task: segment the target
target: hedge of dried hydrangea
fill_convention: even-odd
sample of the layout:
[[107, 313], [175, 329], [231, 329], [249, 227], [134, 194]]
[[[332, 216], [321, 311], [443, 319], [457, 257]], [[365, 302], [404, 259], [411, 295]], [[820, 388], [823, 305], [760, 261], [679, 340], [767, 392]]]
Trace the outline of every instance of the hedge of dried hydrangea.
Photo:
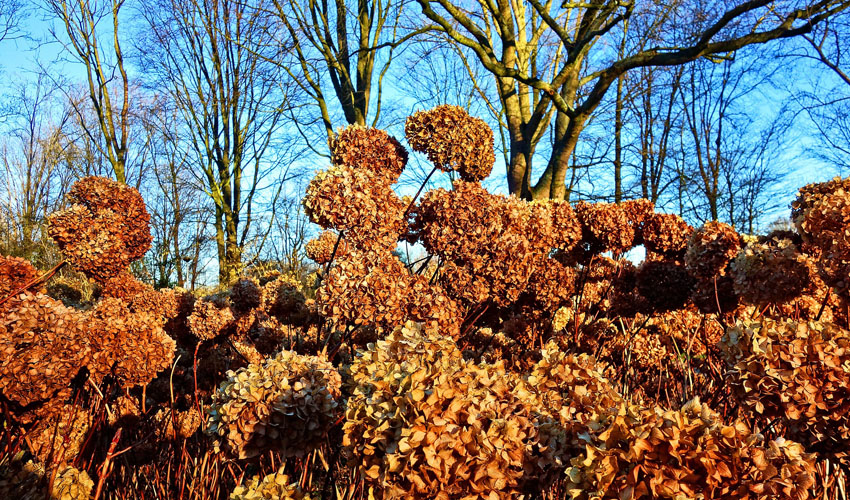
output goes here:
[[330, 426], [337, 419], [341, 379], [335, 367], [325, 360], [315, 356], [303, 356], [290, 351], [282, 351], [275, 356], [266, 359], [262, 365], [252, 364], [237, 371], [229, 371], [213, 397], [213, 403], [209, 411], [209, 425], [207, 432], [215, 436], [220, 446], [239, 458], [254, 457], [272, 448], [287, 456], [303, 456], [323, 441]]

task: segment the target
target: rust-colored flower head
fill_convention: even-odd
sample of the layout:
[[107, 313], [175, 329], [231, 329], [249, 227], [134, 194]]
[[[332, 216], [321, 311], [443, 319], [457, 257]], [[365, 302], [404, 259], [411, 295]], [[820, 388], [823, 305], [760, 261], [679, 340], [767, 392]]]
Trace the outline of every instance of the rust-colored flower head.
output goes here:
[[95, 346], [90, 345], [90, 340], [85, 330], [86, 322], [84, 313], [66, 307], [60, 302], [44, 295], [25, 292], [7, 302], [5, 309], [0, 314], [0, 391], [6, 398], [23, 406], [54, 400], [64, 401], [70, 394], [70, 382], [87, 363]]
[[229, 306], [219, 307], [215, 300], [205, 298], [194, 303], [193, 311], [188, 317], [187, 322], [190, 330], [193, 335], [202, 340], [209, 340], [227, 333], [229, 329], [233, 326], [234, 316]]
[[141, 294], [148, 294], [154, 291], [152, 287], [136, 279], [130, 272], [123, 270], [116, 275], [101, 282], [101, 296], [121, 299], [128, 302]]
[[171, 365], [176, 347], [176, 342], [164, 332], [157, 319], [146, 313], [131, 313], [126, 303], [116, 298], [103, 298], [87, 315], [87, 328], [93, 342], [97, 343], [98, 350], [93, 352], [89, 369], [96, 380], [109, 373], [114, 373], [125, 388], [149, 384], [158, 373]]
[[368, 171], [359, 170], [346, 166], [333, 166], [329, 170], [320, 172], [312, 179], [302, 202], [306, 213], [312, 221], [325, 229], [333, 229], [344, 232], [346, 241], [358, 249], [367, 250], [391, 250], [395, 248], [399, 238], [406, 228], [404, 213], [407, 205], [394, 193], [387, 180]]
[[282, 276], [266, 284], [263, 288], [263, 309], [269, 314], [284, 324], [295, 325], [302, 325], [310, 318], [310, 311], [306, 304], [306, 298], [302, 290], [301, 284], [292, 276]]
[[821, 228], [818, 227], [812, 227], [811, 223], [807, 223], [806, 220], [813, 209], [826, 198], [837, 193], [845, 193], [850, 192], [850, 178], [844, 179], [836, 177], [829, 181], [821, 183], [813, 183], [800, 188], [797, 199], [792, 204], [792, 209], [791, 218], [802, 238], [807, 241]]
[[635, 243], [635, 227], [630, 222], [628, 216], [622, 205], [607, 203], [589, 203], [581, 201], [574, 206], [575, 210], [582, 227], [582, 243], [591, 254], [595, 254], [610, 251], [616, 254], [628, 251]]
[[[17, 290], [40, 277], [39, 271], [26, 259], [15, 257], [7, 257], [0, 255], [0, 300], [5, 298]], [[32, 292], [44, 293], [44, 286], [37, 289], [29, 289]]]
[[327, 360], [314, 356], [303, 356], [291, 351], [283, 351], [259, 364], [252, 364], [237, 371], [229, 371], [213, 397], [208, 432], [216, 437], [218, 444], [240, 458], [254, 457], [272, 448], [288, 457], [302, 457], [320, 444], [337, 417], [341, 383], [341, 376]]
[[635, 239], [632, 246], [638, 245], [643, 243], [643, 229], [647, 221], [654, 213], [655, 208], [654, 203], [649, 200], [644, 198], [624, 201], [619, 203], [619, 205], [625, 214], [627, 219], [635, 232]]
[[321, 265], [327, 264], [331, 259], [344, 258], [349, 251], [349, 246], [344, 237], [340, 238], [339, 234], [332, 231], [323, 231], [319, 236], [310, 240], [306, 243], [305, 252], [308, 258]]
[[741, 248], [741, 238], [735, 230], [727, 224], [715, 221], [709, 221], [691, 235], [685, 257], [685, 263], [692, 276], [699, 280], [708, 280], [716, 276], [725, 275], [727, 266], [738, 253]]
[[663, 255], [669, 258], [680, 258], [684, 256], [689, 239], [694, 229], [679, 216], [675, 214], [654, 213], [646, 219], [642, 229], [643, 243], [648, 251]]
[[358, 169], [367, 170], [386, 178], [392, 183], [397, 181], [406, 165], [408, 158], [408, 152], [396, 139], [383, 130], [355, 125], [349, 125], [338, 132], [330, 144], [331, 160], [334, 165], [342, 165]]
[[48, 220], [48, 232], [63, 253], [76, 268], [97, 281], [105, 281], [123, 271], [134, 261], [142, 257], [150, 247], [152, 239], [149, 227], [150, 218], [142, 198], [137, 190], [109, 179], [98, 177], [86, 177], [74, 184], [68, 196], [74, 202], [68, 209], [52, 214]]
[[27, 440], [30, 452], [45, 464], [62, 464], [72, 462], [82, 450], [86, 437], [94, 422], [93, 417], [83, 408], [69, 404], [64, 404], [55, 412], [48, 417], [41, 420], [29, 431]]
[[426, 154], [431, 162], [437, 167], [446, 172], [453, 170], [457, 171], [463, 180], [474, 182], [480, 181], [489, 175], [495, 162], [493, 132], [483, 120], [472, 117], [461, 107], [448, 105], [440, 105], [428, 111], [420, 111], [408, 117], [405, 126], [405, 132], [408, 142], [414, 150]]

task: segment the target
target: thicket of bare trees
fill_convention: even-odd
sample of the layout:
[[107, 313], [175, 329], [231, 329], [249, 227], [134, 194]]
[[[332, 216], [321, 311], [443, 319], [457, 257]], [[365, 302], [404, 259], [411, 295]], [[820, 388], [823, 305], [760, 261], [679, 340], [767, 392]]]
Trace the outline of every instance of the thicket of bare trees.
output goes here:
[[327, 165], [328, 140], [343, 125], [380, 126], [401, 137], [401, 116], [444, 102], [468, 107], [494, 127], [497, 155], [507, 176], [488, 185], [527, 198], [623, 200], [642, 196], [694, 223], [718, 218], [745, 232], [767, 225], [774, 208], [785, 202], [772, 194], [798, 162], [840, 168], [850, 165], [850, 93], [848, 0], [808, 0], [776, 5], [765, 0], [710, 2], [676, 0], [669, 2], [605, 0], [578, 3], [535, 0], [469, 2], [465, 0], [250, 0], [44, 0], [36, 6], [14, 0], [0, 0], [0, 39], [4, 52], [19, 49], [21, 60], [3, 69], [7, 76], [2, 107], [2, 252], [38, 260], [42, 219], [61, 202], [64, 188], [81, 175], [106, 175], [140, 188], [152, 214], [154, 244], [138, 273], [157, 286], [230, 283], [259, 262], [298, 268], [305, 238], [311, 233], [298, 202], [304, 175]]

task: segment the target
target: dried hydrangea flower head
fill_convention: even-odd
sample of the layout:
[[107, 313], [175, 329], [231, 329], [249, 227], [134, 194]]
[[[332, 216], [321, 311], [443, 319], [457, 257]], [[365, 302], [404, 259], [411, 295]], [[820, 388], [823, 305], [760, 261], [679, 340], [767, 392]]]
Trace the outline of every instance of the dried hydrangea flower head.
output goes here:
[[738, 253], [741, 248], [741, 238], [730, 225], [717, 221], [709, 221], [691, 235], [685, 257], [685, 263], [692, 276], [699, 280], [707, 280], [717, 276], [725, 276], [727, 266]]
[[646, 409], [624, 405], [616, 413], [600, 414], [584, 436], [585, 448], [573, 461], [566, 474], [567, 486], [576, 499], [622, 499], [622, 492], [631, 492], [634, 496], [669, 499], [692, 498], [719, 499], [764, 499], [809, 498], [809, 489], [814, 483], [814, 455], [806, 453], [801, 445], [781, 438], [765, 443], [762, 435], [752, 432], [742, 420], [732, 425], [724, 425], [719, 415], [696, 399], [687, 403], [679, 410]]
[[332, 164], [348, 166], [357, 169], [370, 171], [384, 177], [392, 184], [397, 181], [404, 169], [408, 160], [408, 152], [396, 139], [383, 130], [355, 125], [349, 125], [338, 132], [330, 142], [331, 160]]
[[150, 247], [152, 239], [149, 227], [150, 218], [142, 198], [137, 190], [109, 179], [98, 177], [86, 177], [75, 183], [67, 196], [73, 203], [68, 209], [52, 214], [48, 219], [48, 233], [56, 242], [63, 253], [76, 268], [97, 281], [103, 282], [125, 270], [132, 262], [142, 257]]
[[456, 345], [444, 336], [424, 332], [419, 325], [410, 322], [359, 354], [350, 369], [352, 388], [344, 422], [343, 452], [367, 483], [383, 489], [386, 498], [433, 498], [439, 495], [454, 499], [473, 494], [485, 498], [514, 498], [522, 492], [541, 487], [542, 465], [553, 462], [541, 452], [551, 440], [541, 429], [551, 427], [555, 421], [536, 412], [537, 403], [519, 378], [505, 371], [504, 365], [476, 365], [464, 360]]
[[[39, 278], [40, 274], [38, 270], [26, 259], [15, 257], [8, 257], [0, 255], [0, 300], [4, 299], [17, 290], [28, 284], [30, 282]], [[31, 292], [44, 293], [44, 286], [37, 289], [30, 289]]]
[[327, 230], [322, 232], [319, 236], [308, 241], [305, 246], [305, 252], [308, 258], [321, 265], [331, 262], [332, 258], [337, 258], [344, 259], [350, 250], [347, 242], [339, 234], [332, 231]]
[[51, 499], [64, 500], [90, 500], [94, 483], [85, 470], [81, 471], [73, 467], [67, 466], [57, 475], [52, 488]]
[[231, 307], [235, 313], [242, 314], [247, 312], [260, 306], [261, 302], [261, 297], [262, 291], [257, 281], [250, 278], [241, 278], [231, 286], [230, 297]]
[[695, 284], [694, 280], [682, 264], [670, 261], [663, 260], [661, 261], [645, 261], [639, 266], [636, 276], [637, 280], [636, 284], [638, 292], [647, 299], [652, 308], [658, 311], [668, 311], [681, 308], [686, 304]]
[[821, 453], [832, 453], [846, 451], [850, 445], [850, 384], [847, 379], [846, 368], [850, 363], [850, 332], [828, 323], [812, 322], [799, 322], [787, 319], [777, 321], [764, 317], [760, 322], [740, 322], [729, 328], [722, 339], [721, 346], [731, 368], [727, 378], [743, 406], [754, 414], [769, 419], [780, 419], [786, 426], [786, 435], [805, 444], [809, 449]]
[[297, 480], [293, 481], [284, 471], [285, 467], [281, 467], [278, 471], [267, 475], [262, 478], [255, 476], [250, 479], [246, 485], [240, 485], [236, 487], [229, 497], [230, 500], [309, 500], [313, 497], [303, 491]]
[[764, 243], [751, 243], [744, 248], [730, 265], [731, 274], [734, 281], [735, 292], [749, 303], [759, 305], [783, 303], [795, 299], [808, 291], [812, 291], [817, 271], [814, 264], [809, 257], [799, 252], [789, 239]]
[[489, 175], [495, 162], [493, 132], [483, 120], [470, 116], [461, 106], [441, 105], [430, 110], [417, 112], [407, 118], [405, 126], [405, 134], [408, 142], [414, 150], [426, 154], [435, 167], [447, 172], [454, 170], [460, 174], [461, 179], [472, 182], [480, 181]]
[[203, 299], [195, 301], [192, 312], [188, 317], [187, 322], [190, 332], [196, 337], [201, 340], [210, 340], [221, 335], [227, 334], [234, 324], [234, 315], [229, 306], [225, 305], [222, 308], [220, 303], [208, 297]]
[[6, 398], [23, 406], [54, 400], [64, 401], [70, 394], [70, 383], [84, 365], [89, 363], [95, 346], [91, 346], [87, 328], [87, 321], [84, 313], [66, 307], [60, 302], [45, 295], [24, 292], [6, 303], [0, 317], [0, 390]]
[[217, 437], [217, 446], [221, 446], [240, 458], [254, 457], [270, 449], [278, 451], [287, 457], [302, 457], [321, 443], [337, 417], [341, 383], [341, 377], [335, 368], [326, 360], [316, 356], [303, 356], [291, 351], [282, 351], [261, 364], [252, 364], [237, 371], [229, 371], [213, 397], [208, 432]]
[[615, 254], [620, 254], [633, 247], [635, 240], [635, 226], [630, 223], [629, 215], [622, 205], [610, 203], [589, 203], [581, 201], [576, 204], [574, 208], [582, 227], [582, 242], [590, 254], [597, 254], [609, 251]]
[[675, 214], [654, 213], [645, 220], [642, 230], [643, 243], [647, 250], [674, 259], [683, 257], [685, 253], [689, 239], [694, 229], [679, 216]]
[[405, 211], [407, 205], [394, 193], [388, 181], [370, 172], [346, 166], [332, 166], [326, 171], [320, 172], [311, 180], [302, 203], [309, 218], [324, 229], [332, 229], [343, 232], [347, 241], [356, 248], [364, 250], [383, 250], [390, 251], [395, 248], [401, 234], [406, 230]]

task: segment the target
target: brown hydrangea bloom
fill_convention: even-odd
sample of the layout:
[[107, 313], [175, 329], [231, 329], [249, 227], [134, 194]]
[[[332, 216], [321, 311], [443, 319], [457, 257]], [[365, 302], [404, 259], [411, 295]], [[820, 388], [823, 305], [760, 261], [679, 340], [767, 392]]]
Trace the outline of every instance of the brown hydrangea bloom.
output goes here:
[[232, 285], [230, 295], [231, 307], [234, 312], [238, 314], [244, 313], [260, 306], [261, 302], [261, 289], [258, 283], [254, 280], [250, 278], [242, 278]]
[[735, 292], [734, 280], [731, 275], [724, 275], [697, 280], [690, 298], [700, 311], [710, 314], [727, 313], [735, 310], [738, 306], [740, 302], [740, 296]]
[[154, 292], [153, 287], [138, 280], [129, 271], [123, 270], [113, 277], [104, 280], [101, 284], [101, 296], [121, 299], [128, 302], [138, 295], [148, 293]]
[[[338, 234], [332, 231], [323, 231], [319, 236], [306, 242], [305, 251], [308, 258], [321, 265], [326, 264], [331, 261], [332, 257], [343, 259], [349, 252], [349, 246], [344, 237], [340, 238]], [[336, 253], [333, 252], [336, 247]]]
[[333, 166], [328, 170], [317, 174], [311, 181], [302, 202], [306, 213], [311, 220], [325, 229], [333, 229], [344, 232], [346, 240], [358, 249], [371, 250], [391, 250], [395, 248], [401, 234], [407, 228], [404, 215], [407, 205], [395, 194], [387, 181], [367, 171], [358, 170], [347, 166]]
[[407, 118], [405, 132], [408, 142], [414, 150], [426, 154], [431, 162], [437, 167], [446, 172], [453, 170], [457, 171], [463, 180], [474, 182], [480, 181], [489, 175], [495, 162], [493, 132], [482, 119], [471, 117], [462, 107], [447, 105], [440, 105], [428, 111], [417, 112]]
[[161, 440], [167, 440], [186, 439], [192, 436], [200, 427], [202, 423], [202, 419], [196, 407], [193, 405], [185, 410], [172, 409], [167, 408], [158, 410], [153, 418], [153, 423], [157, 438]]
[[[7, 257], [0, 255], [0, 300], [5, 298], [31, 281], [39, 278], [40, 274], [38, 270], [26, 259], [15, 257]], [[40, 293], [44, 293], [43, 286], [37, 289], [30, 289], [31, 292]]]
[[817, 251], [813, 252], [818, 260], [819, 270], [825, 281], [844, 295], [850, 286], [848, 278], [850, 271], [850, 238], [846, 233], [846, 229], [850, 223], [850, 192], [844, 190], [843, 185], [830, 193], [823, 193], [809, 200], [799, 212], [795, 219], [798, 229], [809, 247]]
[[741, 238], [735, 230], [727, 224], [715, 221], [709, 221], [691, 235], [685, 257], [685, 263], [692, 276], [699, 280], [707, 280], [717, 276], [725, 275], [727, 266], [737, 254], [741, 247]]
[[732, 368], [728, 379], [745, 408], [768, 419], [780, 419], [786, 426], [788, 436], [805, 444], [811, 450], [826, 453], [846, 451], [850, 445], [850, 383], [845, 372], [850, 360], [850, 332], [831, 324], [814, 322], [803, 323], [787, 319], [776, 321], [765, 317], [759, 322], [740, 322], [728, 329], [722, 340], [721, 346]]
[[554, 420], [535, 414], [532, 396], [521, 380], [505, 371], [502, 365], [476, 365], [465, 361], [454, 343], [444, 337], [426, 334], [415, 324], [409, 323], [358, 355], [350, 370], [353, 387], [343, 427], [343, 452], [368, 484], [383, 488], [385, 498], [435, 498], [438, 494], [450, 499], [470, 495], [486, 498], [513, 498], [527, 489], [539, 488], [543, 464], [553, 462], [543, 456], [544, 444], [555, 441], [540, 430], [552, 428]]
[[642, 296], [646, 298], [653, 309], [660, 311], [667, 311], [677, 309], [684, 306], [688, 299], [694, 286], [695, 281], [682, 264], [668, 261], [649, 261], [644, 263], [637, 269], [637, 289]]
[[226, 334], [233, 325], [234, 317], [230, 307], [221, 307], [213, 300], [206, 298], [201, 300], [197, 300], [194, 304], [193, 310], [187, 319], [187, 323], [192, 334], [202, 340], [210, 340], [221, 335]]
[[125, 270], [132, 262], [142, 257], [150, 247], [152, 239], [149, 228], [150, 217], [141, 196], [137, 190], [109, 179], [98, 177], [87, 177], [74, 184], [68, 196], [74, 204], [66, 210], [52, 214], [48, 219], [48, 233], [56, 242], [63, 253], [76, 268], [95, 280], [103, 282]]
[[337, 133], [330, 143], [331, 161], [334, 165], [342, 165], [358, 169], [366, 170], [385, 177], [392, 183], [397, 181], [406, 165], [408, 158], [408, 152], [396, 139], [383, 130], [355, 125], [349, 125]]
[[93, 353], [89, 368], [93, 376], [96, 380], [108, 373], [114, 373], [125, 388], [141, 385], [147, 385], [158, 373], [171, 365], [176, 347], [175, 341], [165, 333], [154, 318], [145, 313], [131, 313], [126, 303], [118, 299], [104, 297], [87, 316], [87, 328], [93, 342], [97, 343], [98, 350]]
[[850, 178], [842, 179], [838, 176], [829, 181], [821, 183], [813, 183], [800, 188], [797, 199], [792, 204], [792, 209], [791, 218], [803, 239], [808, 241], [812, 234], [809, 227], [805, 224], [805, 220], [808, 216], [810, 211], [825, 198], [837, 193], [850, 192]]
[[301, 284], [291, 277], [286, 276], [266, 284], [263, 288], [263, 309], [269, 314], [285, 324], [294, 325], [303, 325], [311, 318], [311, 312], [306, 303], [307, 299], [303, 293]]
[[562, 306], [569, 303], [572, 296], [575, 292], [575, 278], [576, 274], [574, 270], [553, 259], [545, 258], [536, 268], [529, 280], [528, 289], [538, 308], [551, 314], [555, 313]]
[[327, 360], [314, 356], [303, 356], [291, 351], [282, 351], [274, 357], [267, 359], [262, 365], [252, 364], [235, 372], [230, 370], [213, 397], [208, 432], [217, 438], [217, 446], [222, 446], [240, 458], [253, 457], [273, 448], [288, 457], [302, 457], [321, 443], [330, 427], [336, 419], [342, 377]]
[[627, 251], [635, 244], [635, 227], [631, 224], [627, 213], [621, 205], [608, 203], [589, 203], [581, 201], [576, 204], [574, 208], [582, 227], [582, 243], [592, 255], [608, 251], [617, 254]]
[[795, 299], [807, 291], [811, 291], [816, 271], [814, 264], [788, 240], [780, 240], [774, 243], [753, 243], [745, 247], [730, 265], [736, 293], [749, 303], [760, 305], [771, 303], [781, 303]]
[[809, 489], [814, 483], [814, 455], [807, 454], [801, 445], [781, 438], [765, 443], [762, 435], [752, 432], [742, 420], [730, 426], [723, 424], [720, 416], [696, 399], [686, 404], [679, 411], [665, 411], [659, 408], [647, 409], [624, 405], [618, 411], [599, 415], [588, 427], [589, 432], [583, 436], [585, 450], [571, 461], [573, 466], [567, 471], [567, 489], [576, 492], [573, 498], [584, 500], [591, 498], [606, 499], [622, 499], [622, 492], [630, 492], [635, 498], [644, 497], [669, 499], [690, 498], [721, 499], [809, 499]]
[[278, 471], [267, 475], [261, 479], [257, 476], [252, 477], [245, 486], [241, 485], [236, 487], [229, 497], [230, 500], [311, 500], [311, 496], [303, 491], [298, 482], [284, 473], [285, 467], [281, 467]]
[[44, 295], [24, 292], [7, 303], [0, 316], [0, 391], [7, 398], [23, 406], [38, 402], [51, 400], [64, 401], [70, 394], [70, 382], [89, 361], [92, 351], [98, 347], [90, 345], [90, 338], [85, 329], [87, 325], [85, 314], [66, 307], [60, 302]]
[[649, 251], [672, 258], [678, 258], [683, 257], [690, 237], [694, 229], [679, 216], [675, 214], [654, 213], [646, 219], [642, 229], [644, 247]]
[[639, 199], [623, 201], [619, 205], [625, 214], [628, 221], [635, 231], [635, 239], [632, 246], [638, 245], [643, 243], [643, 229], [647, 221], [654, 213], [655, 208], [654, 203], [649, 200], [644, 198]]

